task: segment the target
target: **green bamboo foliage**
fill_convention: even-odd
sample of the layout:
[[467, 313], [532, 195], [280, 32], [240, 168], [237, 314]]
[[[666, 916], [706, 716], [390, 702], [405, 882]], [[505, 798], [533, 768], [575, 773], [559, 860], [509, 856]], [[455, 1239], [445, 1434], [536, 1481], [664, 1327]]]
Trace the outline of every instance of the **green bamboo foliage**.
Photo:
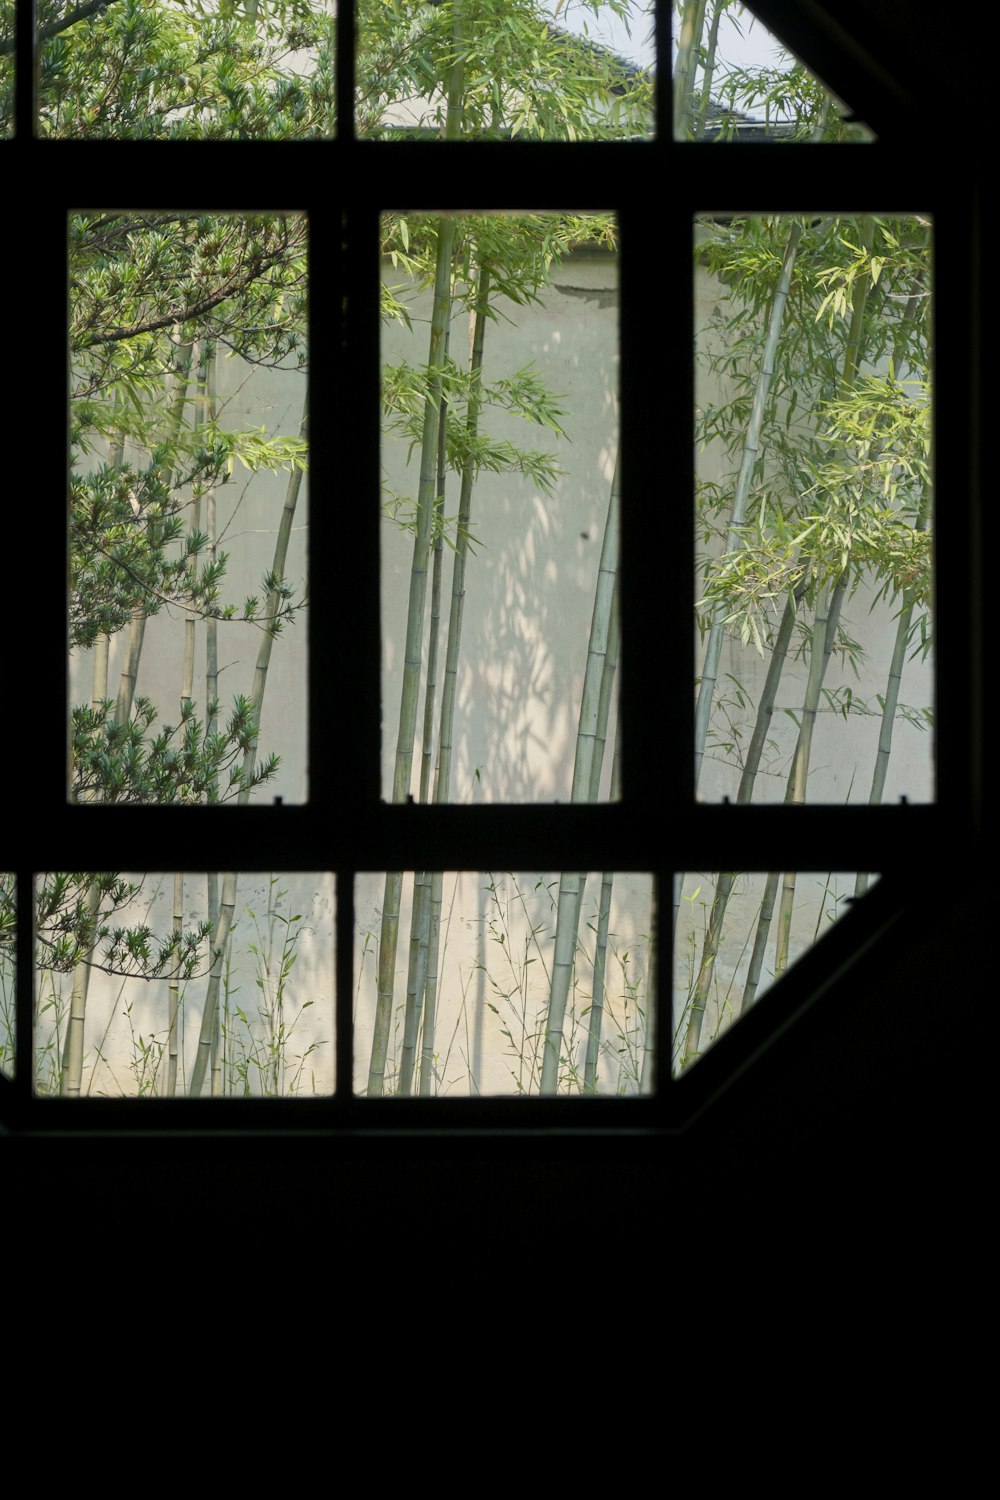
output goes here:
[[[746, 751], [736, 802], [749, 802], [768, 733], [781, 673], [786, 659], [798, 607], [811, 585], [817, 589], [819, 601], [809, 639], [809, 673], [785, 798], [787, 803], [805, 800], [812, 738], [827, 669], [837, 634], [840, 608], [850, 583], [847, 567], [842, 567], [830, 586], [812, 585], [808, 571], [787, 597], [778, 630], [773, 638], [767, 676], [759, 701], [752, 737]], [[837, 386], [843, 397], [854, 388], [865, 337], [879, 338], [877, 324], [874, 335], [865, 333], [868, 296], [881, 270], [881, 263], [872, 255], [876, 221], [861, 221], [856, 273], [851, 283], [851, 315]], [[705, 1009], [711, 992], [715, 965], [723, 937], [726, 908], [736, 880], [733, 871], [718, 875], [697, 978], [693, 990], [681, 1067], [687, 1066], [698, 1054]], [[779, 875], [771, 875], [766, 883], [740, 1012], [747, 1010], [756, 997], [771, 920], [778, 895]], [[775, 973], [787, 967], [795, 886], [794, 872], [785, 872], [778, 922]], [[879, 756], [875, 776], [884, 779], [892, 724], [898, 699], [898, 679], [892, 669], [884, 706], [882, 744], [886, 753]], [[894, 331], [895, 359], [904, 358], [916, 301], [911, 299], [906, 316]], [[904, 620], [898, 633], [896, 643], [909, 637], [910, 620]], [[896, 666], [901, 664], [902, 648], [896, 652]], [[858, 890], [863, 889], [864, 876], [858, 878]], [[840, 241], [853, 251], [848, 238]]]
[[[579, 720], [571, 795], [571, 802], [591, 801], [597, 747], [606, 739], [606, 723], [600, 724], [602, 701], [606, 715], [609, 694], [601, 694], [611, 629], [612, 607], [617, 582], [620, 506], [619, 463], [616, 459], [599, 566]], [[557, 1093], [564, 1023], [574, 962], [585, 877], [577, 871], [561, 875], [558, 899], [555, 946], [540, 1084], [542, 1094]]]
[[[776, 357], [794, 264], [802, 234], [802, 223], [794, 222], [790, 227], [778, 281], [770, 311], [767, 334], [744, 443], [741, 465], [733, 498], [729, 522], [727, 552], [733, 552], [741, 543], [752, 479], [760, 456], [760, 441], [765, 409], [775, 369]], [[696, 708], [695, 739], [695, 786], [699, 780], [717, 680], [724, 633], [725, 607], [720, 603], [714, 607], [706, 645]]]
[[[786, 796], [786, 803], [805, 803], [812, 743], [823, 681], [830, 661], [848, 578], [846, 568], [840, 575], [831, 592], [824, 587], [820, 590], [810, 648], [810, 663], [801, 721]], [[841, 374], [841, 392], [847, 393], [854, 385], [862, 353], [865, 312], [871, 282], [866, 274], [855, 279], [852, 294], [852, 313]], [[778, 917], [775, 963], [775, 974], [779, 975], [787, 969], [796, 879], [795, 871], [785, 871]], [[871, 255], [874, 239], [874, 221], [869, 218], [864, 222], [860, 239], [866, 257]]]

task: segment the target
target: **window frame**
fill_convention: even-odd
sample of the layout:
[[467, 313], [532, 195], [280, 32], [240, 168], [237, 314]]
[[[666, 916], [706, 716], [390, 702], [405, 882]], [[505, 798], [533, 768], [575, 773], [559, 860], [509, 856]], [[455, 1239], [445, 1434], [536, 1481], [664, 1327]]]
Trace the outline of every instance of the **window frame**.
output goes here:
[[[167, 173], [189, 151], [198, 174], [191, 208], [304, 210], [310, 221], [310, 349], [329, 353], [312, 361], [310, 407], [342, 412], [342, 424], [312, 422], [309, 650], [309, 803], [303, 807], [121, 808], [65, 805], [66, 641], [60, 609], [38, 622], [36, 650], [55, 689], [36, 702], [26, 659], [20, 700], [31, 704], [34, 721], [22, 785], [26, 804], [44, 810], [37, 824], [9, 830], [7, 864], [18, 880], [18, 1048], [15, 1080], [0, 1079], [0, 1123], [15, 1131], [353, 1133], [660, 1133], [681, 1130], [913, 907], [912, 873], [935, 847], [961, 868], [979, 845], [983, 780], [982, 659], [977, 654], [983, 599], [978, 482], [977, 208], [971, 171], [929, 184], [919, 143], [931, 130], [867, 58], [813, 18], [806, 59], [879, 133], [868, 145], [768, 145], [766, 187], [753, 192], [746, 169], [759, 145], [731, 143], [706, 160], [707, 144], [656, 139], [623, 143], [356, 141], [344, 110], [338, 138], [330, 142], [217, 144], [42, 142], [26, 138], [25, 47], [19, 43], [18, 138], [6, 144], [27, 182], [44, 174], [48, 196], [32, 210], [39, 234], [31, 259], [34, 286], [66, 287], [65, 222], [88, 182], [102, 199], [110, 165], [121, 207], [148, 207], [149, 153]], [[730, 808], [698, 804], [693, 794], [693, 656], [669, 643], [690, 640], [694, 544], [691, 224], [698, 211], [796, 212], [842, 206], [846, 193], [817, 189], [816, 160], [831, 183], [848, 182], [853, 211], [929, 212], [935, 225], [935, 365], [951, 377], [935, 396], [936, 447], [950, 456], [937, 511], [950, 519], [935, 537], [939, 629], [936, 666], [937, 800], [933, 806]], [[614, 209], [620, 220], [621, 479], [623, 799], [611, 805], [432, 807], [384, 804], [379, 783], [379, 212], [412, 202], [412, 186], [433, 170], [456, 185], [433, 195], [434, 209]], [[749, 841], [763, 868], [870, 868], [884, 872], [880, 884], [681, 1080], [670, 1078], [669, 1025], [658, 1026], [657, 1092], [647, 1099], [368, 1099], [353, 1096], [349, 1037], [354, 986], [353, 874], [362, 870], [411, 869], [430, 847], [440, 868], [605, 868], [652, 873], [663, 912], [675, 869], [733, 868]], [[201, 830], [214, 840], [224, 830], [230, 869], [332, 870], [336, 880], [336, 1095], [322, 1100], [37, 1100], [31, 1094], [32, 902], [24, 899], [36, 871], [74, 867], [83, 848], [114, 847], [120, 869], [147, 868], [149, 848], [182, 846], [189, 852], [169, 865], [197, 871]], [[13, 311], [18, 349], [65, 347], [65, 299], [57, 294], [39, 309], [26, 296]], [[336, 491], [355, 496], [356, 565], [326, 601], [321, 559], [332, 554], [341, 526]], [[55, 547], [20, 584], [17, 619], [30, 620], [35, 598], [65, 598], [65, 556]], [[660, 726], [648, 720], [639, 673], [639, 642], [657, 642], [671, 731], [665, 751]], [[56, 526], [67, 473], [65, 450], [53, 443], [37, 462], [46, 525]], [[345, 2], [337, 14], [339, 98], [352, 98], [353, 13]], [[34, 367], [43, 408], [65, 414], [66, 374], [58, 359]], [[807, 25], [792, 0], [759, 0], [759, 15], [793, 40]], [[663, 185], [670, 202], [653, 210], [624, 195], [623, 151], [638, 182]], [[672, 985], [668, 925], [660, 922], [657, 1014], [669, 1017]], [[647, 250], [657, 221], [666, 295], [649, 303]], [[682, 351], [668, 384], [654, 377], [649, 348]], [[334, 703], [357, 704], [356, 734], [334, 738]], [[670, 57], [670, 4], [660, 0], [656, 19], [657, 57]], [[670, 74], [661, 64], [657, 79], [657, 120], [670, 122]], [[679, 558], [674, 586], [665, 588], [659, 558]], [[281, 183], [280, 199], [260, 202], [260, 182]], [[350, 663], [336, 649], [348, 631], [358, 646]], [[9, 285], [24, 273], [8, 245]], [[706, 203], [705, 166], [714, 178]]]

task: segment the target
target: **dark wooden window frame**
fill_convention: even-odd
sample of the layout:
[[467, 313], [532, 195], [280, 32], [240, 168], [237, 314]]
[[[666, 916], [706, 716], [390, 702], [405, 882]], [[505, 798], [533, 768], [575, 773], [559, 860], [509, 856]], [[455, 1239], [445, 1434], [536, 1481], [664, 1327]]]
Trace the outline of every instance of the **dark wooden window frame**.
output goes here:
[[[984, 734], [981, 715], [983, 581], [978, 453], [978, 221], [973, 167], [930, 177], [927, 152], [940, 130], [853, 40], [825, 23], [822, 5], [763, 0], [756, 7], [879, 134], [872, 146], [701, 146], [660, 139], [626, 144], [376, 142], [355, 140], [347, 117], [335, 142], [231, 146], [31, 141], [27, 92], [18, 92], [18, 137], [3, 149], [30, 231], [2, 247], [15, 353], [10, 401], [30, 404], [25, 433], [65, 430], [66, 213], [85, 206], [147, 207], [182, 198], [190, 208], [301, 210], [311, 219], [311, 411], [339, 416], [312, 422], [308, 806], [176, 810], [72, 807], [65, 804], [66, 649], [63, 600], [66, 455], [54, 440], [32, 456], [38, 491], [15, 547], [15, 689], [6, 706], [9, 802], [4, 866], [18, 875], [18, 1077], [0, 1080], [0, 1126], [25, 1133], [240, 1132], [351, 1137], [551, 1133], [573, 1137], [681, 1131], [845, 973], [930, 898], [914, 872], [926, 869], [927, 851], [960, 871], [980, 849]], [[378, 440], [378, 213], [399, 206], [439, 209], [615, 209], [621, 228], [623, 800], [616, 806], [387, 807], [379, 792]], [[729, 808], [696, 804], [692, 782], [692, 374], [691, 221], [698, 211], [931, 213], [934, 223], [937, 395], [937, 533], [937, 800], [934, 806]], [[665, 908], [674, 870], [745, 867], [749, 847], [767, 868], [881, 869], [883, 881], [684, 1080], [669, 1081], [669, 1024], [659, 1026], [659, 1085], [652, 1099], [361, 1100], [351, 1095], [354, 872], [432, 863], [441, 868], [617, 869], [652, 872]], [[337, 1094], [329, 1100], [35, 1100], [30, 1093], [32, 985], [31, 883], [36, 870], [78, 867], [86, 851], [113, 849], [116, 868], [205, 868], [203, 849], [223, 842], [230, 869], [334, 870], [337, 884], [336, 954]], [[670, 121], [669, 3], [658, 7], [658, 119]], [[338, 14], [340, 98], [348, 98], [354, 33], [350, 5]], [[669, 928], [658, 937], [660, 1015], [671, 1013]], [[350, 526], [355, 564], [347, 577], [330, 578], [326, 564]], [[655, 661], [665, 719], [649, 715], [646, 682]], [[336, 735], [344, 702], [355, 706], [351, 735]], [[27, 78], [31, 47], [20, 44], [19, 78]], [[414, 203], [414, 183], [433, 183], [427, 202]], [[337, 648], [347, 637], [355, 643], [350, 661]], [[153, 861], [155, 849], [185, 852]], [[44, 197], [22, 196], [44, 182]]]

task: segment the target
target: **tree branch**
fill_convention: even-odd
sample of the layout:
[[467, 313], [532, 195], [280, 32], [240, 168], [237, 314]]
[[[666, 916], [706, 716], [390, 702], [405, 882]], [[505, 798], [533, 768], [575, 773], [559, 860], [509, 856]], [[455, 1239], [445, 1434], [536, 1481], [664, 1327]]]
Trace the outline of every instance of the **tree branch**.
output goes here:
[[248, 275], [236, 278], [231, 284], [218, 290], [200, 301], [181, 309], [176, 309], [129, 326], [117, 326], [74, 342], [74, 349], [79, 352], [100, 345], [122, 341], [147, 333], [186, 323], [204, 315], [249, 287], [258, 279], [263, 270], [271, 269], [281, 258], [276, 256], [269, 259], [266, 264], [253, 267]]
[[[83, 4], [77, 6], [58, 20], [53, 21], [42, 27], [36, 33], [36, 43], [55, 37], [79, 21], [87, 19], [98, 12], [106, 10], [116, 0], [86, 0]], [[0, 41], [0, 56], [12, 54], [15, 50], [16, 44], [15, 39]]]

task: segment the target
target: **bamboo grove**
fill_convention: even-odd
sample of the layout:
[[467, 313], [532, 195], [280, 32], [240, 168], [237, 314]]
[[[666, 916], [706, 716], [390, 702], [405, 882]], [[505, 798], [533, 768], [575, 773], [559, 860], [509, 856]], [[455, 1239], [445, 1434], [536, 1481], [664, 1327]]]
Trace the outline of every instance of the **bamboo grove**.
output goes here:
[[[930, 224], [915, 215], [905, 220], [830, 218], [714, 221], [698, 225], [697, 259], [723, 290], [699, 342], [707, 397], [697, 414], [702, 454], [697, 500], [702, 542], [698, 612], [700, 663], [695, 751], [701, 794], [742, 802], [883, 799], [901, 738], [906, 752], [893, 792], [918, 799], [930, 795], [930, 706], [899, 697], [906, 665], [926, 692], [920, 665], [931, 650]], [[700, 935], [688, 930], [687, 983], [676, 992], [675, 1060], [683, 1070], [721, 1029], [755, 1002], [768, 977], [778, 977], [791, 962], [797, 876], [775, 872], [760, 880], [727, 871], [702, 878]], [[816, 930], [868, 887], [869, 874], [825, 876]], [[863, 633], [882, 663], [876, 668], [848, 620], [848, 609], [865, 613]], [[756, 664], [751, 672], [720, 674], [720, 656], [729, 641], [731, 661]], [[740, 889], [743, 927], [734, 934], [730, 903]], [[821, 756], [820, 791], [812, 790]]]

